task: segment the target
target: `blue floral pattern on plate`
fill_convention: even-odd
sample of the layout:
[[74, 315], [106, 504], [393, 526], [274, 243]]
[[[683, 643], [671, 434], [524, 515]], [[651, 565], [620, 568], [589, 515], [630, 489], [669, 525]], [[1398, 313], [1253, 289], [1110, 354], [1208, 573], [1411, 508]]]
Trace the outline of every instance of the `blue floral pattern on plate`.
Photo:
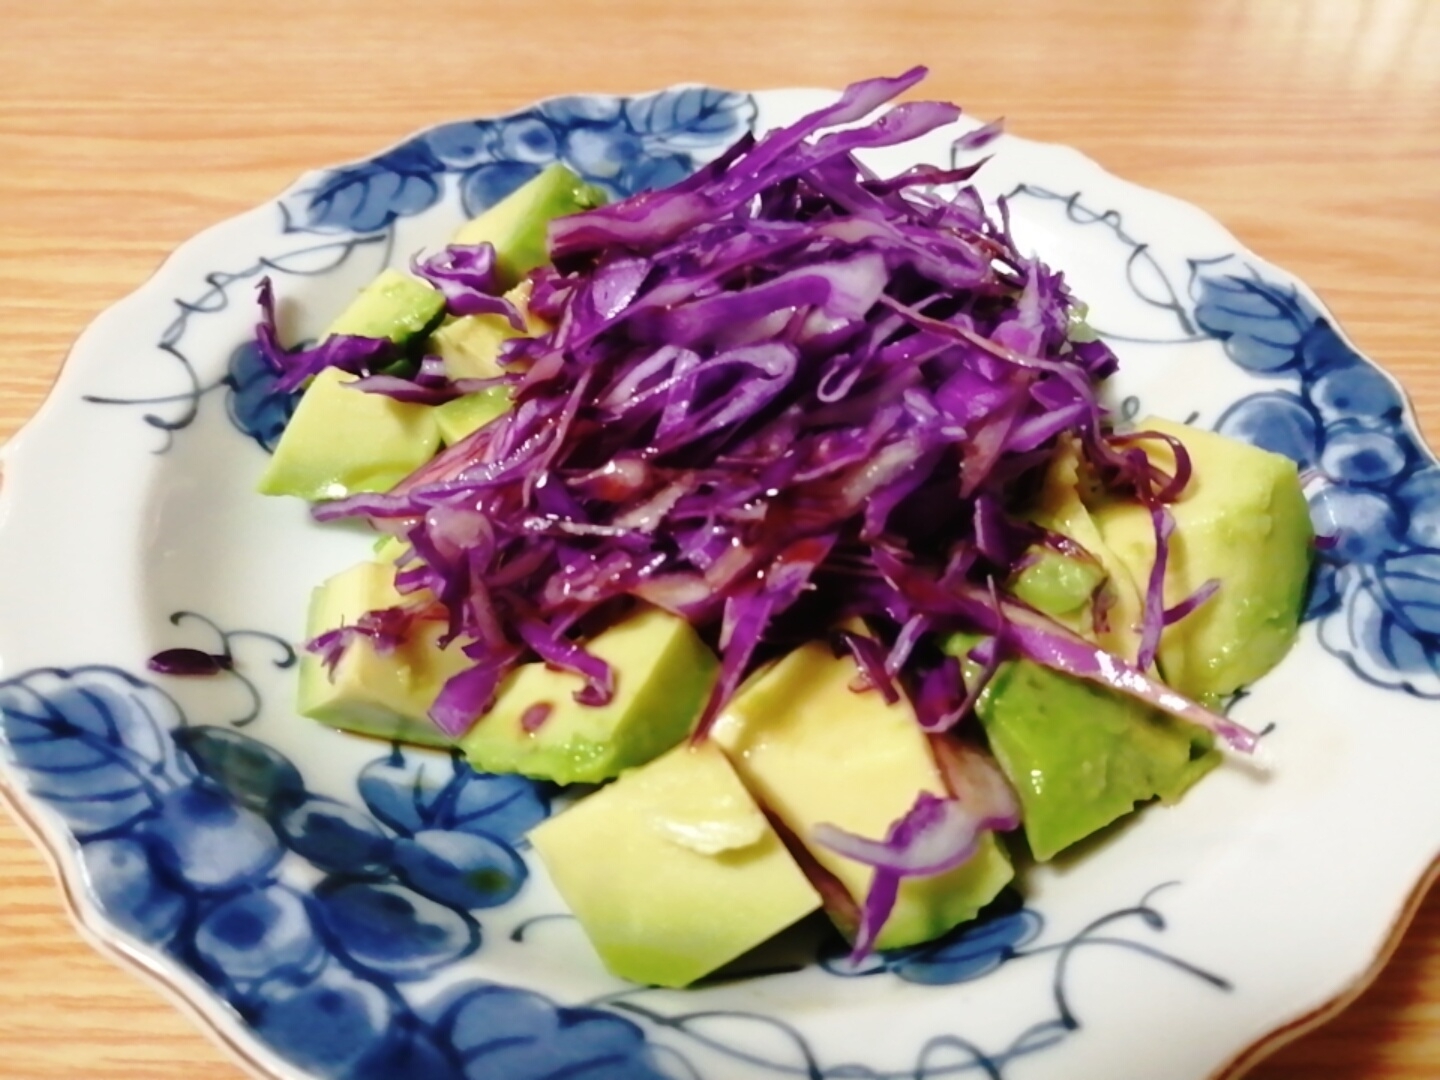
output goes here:
[[[695, 85], [636, 97], [573, 96], [558, 98], [504, 117], [456, 122], [433, 128], [375, 157], [325, 172], [279, 199], [284, 233], [313, 237], [292, 255], [269, 257], [241, 271], [212, 274], [198, 299], [175, 298], [179, 314], [158, 346], [178, 364], [186, 382], [179, 391], [153, 397], [91, 396], [96, 403], [151, 406], [144, 422], [165, 434], [167, 450], [176, 432], [194, 423], [202, 397], [223, 390], [231, 423], [267, 451], [272, 450], [299, 397], [273, 389], [276, 377], [251, 343], [238, 345], [220, 379], [202, 381], [184, 342], [194, 319], [252, 301], [251, 288], [262, 275], [327, 274], [364, 248], [392, 244], [396, 221], [431, 210], [455, 185], [463, 211], [470, 217], [493, 205], [552, 163], [561, 162], [616, 199], [676, 182], [750, 130], [757, 112], [752, 95]], [[179, 414], [168, 417], [153, 407], [179, 406]]]
[[[630, 1016], [686, 1033], [690, 1018], [665, 1017], [641, 1003], [643, 990], [613, 996], [606, 1007], [563, 1006], [541, 994], [488, 981], [465, 980], [433, 1001], [412, 1000], [407, 988], [457, 966], [484, 946], [480, 912], [510, 903], [526, 883], [523, 835], [549, 813], [544, 788], [524, 778], [476, 773], [461, 761], [395, 747], [361, 769], [355, 785], [361, 805], [310, 792], [299, 769], [275, 748], [227, 726], [190, 726], [172, 695], [120, 669], [98, 666], [32, 671], [0, 683], [0, 735], [34, 794], [61, 813], [75, 836], [89, 887], [108, 918], [123, 932], [161, 950], [199, 977], [274, 1051], [317, 1077], [338, 1080], [479, 1080], [580, 1075], [625, 1080], [701, 1075], [675, 1048], [658, 1049]], [[1081, 1026], [1068, 1000], [1064, 959], [1077, 949], [1096, 945], [1134, 950], [1226, 990], [1226, 981], [1145, 944], [1098, 933], [1136, 916], [1155, 932], [1165, 923], [1147, 900], [1107, 914], [1066, 941], [1038, 943], [1044, 919], [1029, 908], [999, 913], [926, 946], [878, 955], [856, 969], [834, 953], [822, 962], [845, 978], [892, 973], [907, 982], [935, 986], [974, 981], [1015, 960], [1050, 955], [1053, 1018], [1028, 1026], [1013, 1045], [991, 1053], [965, 1039], [976, 1062], [998, 1078], [1008, 1062], [1053, 1045]], [[738, 1032], [765, 1023], [811, 1062], [817, 1054], [798, 1031], [776, 1019], [732, 1011], [722, 1018]], [[927, 1068], [923, 1051], [912, 1077], [940, 1077], [950, 1070]], [[713, 1039], [712, 1047], [754, 1062], [754, 1055]], [[303, 876], [285, 862], [297, 857], [310, 867]], [[758, 1062], [783, 1075], [784, 1058]]]
[[[207, 703], [207, 723], [191, 723], [165, 681], [136, 678], [133, 640], [102, 654], [120, 666], [58, 662], [7, 639], [7, 678], [0, 680], [0, 741], [19, 804], [62, 849], [60, 860], [100, 911], [100, 929], [138, 943], [211, 1023], [229, 1023], [314, 1078], [416, 1077], [431, 1080], [781, 1076], [904, 1078], [1029, 1075], [1065, 1075], [1066, 1053], [1035, 1060], [1086, 1027], [1090, 999], [1072, 974], [1074, 957], [1123, 957], [1128, 966], [1106, 972], [1121, 983], [1174, 973], [1208, 1003], [1244, 985], [1161, 949], [1158, 890], [1066, 907], [1060, 888], [1031, 907], [1007, 908], [925, 947], [879, 956], [855, 970], [830, 954], [761, 988], [769, 1009], [721, 985], [683, 994], [585, 981], [590, 975], [534, 976], [531, 960], [559, 947], [572, 967], [583, 958], [568, 915], [532, 903], [546, 882], [526, 860], [523, 832], [548, 812], [547, 791], [525, 781], [479, 775], [441, 754], [381, 747], [359, 765], [315, 761], [291, 744], [293, 716], [261, 695], [267, 665], [238, 658], [215, 683], [244, 691], [241, 707]], [[1140, 298], [1144, 325], [1103, 327], [1120, 342], [1193, 348], [1229, 372], [1221, 352], [1254, 377], [1218, 411], [1222, 429], [1294, 456], [1307, 471], [1318, 516], [1337, 538], [1318, 577], [1313, 606], [1322, 642], [1374, 685], [1434, 692], [1440, 493], [1436, 465], [1413, 433], [1395, 387], [1352, 351], [1296, 288], [1238, 256], [1191, 260], [1191, 289], [1114, 210], [1088, 210], [1081, 193], [1058, 196], [1028, 179], [1019, 193], [1062, 203], [1072, 227], [1108, 231], [1124, 256], [1123, 288]], [[271, 219], [265, 245], [226, 241], [240, 268], [164, 280], [168, 298], [157, 350], [185, 374], [179, 390], [158, 396], [101, 396], [94, 360], [77, 399], [149, 405], [144, 422], [168, 436], [194, 424], [215, 444], [273, 446], [294, 407], [233, 327], [261, 273], [320, 288], [377, 258], [389, 262], [410, 223], [438, 207], [473, 213], [556, 159], [619, 194], [679, 177], [756, 122], [755, 98], [694, 88], [640, 98], [565, 98], [506, 117], [437, 127], [374, 159], [314, 176], [260, 213]], [[889, 1044], [835, 1049], [844, 1032], [807, 1029], [810, 1000], [882, 1007], [875, 991], [932, 1011]], [[1002, 1024], [952, 1014], [941, 986], [966, 994], [981, 983], [1006, 1001]], [[189, 479], [189, 447], [152, 476]], [[194, 567], [182, 566], [166, 583], [195, 588]], [[228, 408], [199, 415], [203, 397], [219, 391]], [[210, 623], [227, 663], [234, 637]], [[545, 925], [546, 933], [522, 934], [515, 925]]]
[[[433, 760], [395, 748], [366, 767], [356, 781], [363, 808], [308, 792], [298, 769], [275, 749], [227, 727], [188, 726], [175, 700], [158, 687], [113, 667], [38, 670], [0, 683], [0, 730], [31, 791], [64, 816], [80, 847], [87, 880], [106, 915], [127, 934], [162, 949], [206, 981], [275, 1051], [316, 1076], [377, 1079], [405, 1075], [440, 1080], [495, 1076], [588, 1075], [642, 1079], [659, 1075], [637, 1025], [599, 1009], [563, 1007], [535, 993], [471, 979], [421, 1009], [402, 990], [482, 948], [482, 928], [474, 912], [505, 904], [523, 887], [528, 871], [517, 849], [525, 832], [549, 812], [546, 794], [530, 780], [476, 774], [457, 760], [437, 777]], [[307, 888], [283, 871], [284, 859], [299, 856], [321, 875]]]
[[[1098, 233], [1123, 254], [1127, 288], [1170, 329], [1157, 337], [1131, 333], [1126, 326], [1104, 326], [1101, 333], [1113, 342], [1188, 347], [1219, 342], [1229, 360], [1251, 377], [1279, 385], [1238, 397], [1213, 421], [1217, 431], [1291, 458], [1300, 467], [1317, 533], [1323, 538], [1305, 617], [1318, 622], [1320, 644], [1368, 683], [1426, 698], [1440, 698], [1440, 464], [1422, 442], [1395, 382], [1347, 343], [1337, 329], [1299, 289], [1235, 252], [1188, 260], [1189, 286], [1177, 285], [1144, 238], [1133, 235], [1119, 209], [1091, 206], [1083, 192], [1062, 193], [1035, 184], [1020, 184], [1007, 197], [1062, 205], [1067, 221]], [[1140, 403], [1130, 400], [1121, 411], [1132, 421]]]
[[1319, 620], [1320, 642], [1367, 682], [1429, 698], [1440, 698], [1440, 466], [1422, 444], [1406, 412], [1403, 396], [1392, 380], [1356, 352], [1296, 288], [1274, 282], [1240, 257], [1194, 261], [1191, 288], [1198, 327], [1221, 342], [1232, 361], [1259, 377], [1285, 385], [1246, 396], [1230, 406], [1217, 421], [1217, 430], [1293, 458], [1302, 469], [1318, 534], [1325, 536], [1306, 616]]

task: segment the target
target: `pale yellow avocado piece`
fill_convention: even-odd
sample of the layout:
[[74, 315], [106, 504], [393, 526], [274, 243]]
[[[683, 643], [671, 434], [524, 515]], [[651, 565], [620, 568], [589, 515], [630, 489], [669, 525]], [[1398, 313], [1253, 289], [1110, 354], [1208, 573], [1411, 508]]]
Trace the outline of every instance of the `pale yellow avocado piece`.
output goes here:
[[[1152, 417], [1136, 424], [1136, 431], [1154, 430], [1177, 438], [1189, 452], [1193, 473], [1180, 499], [1169, 507], [1176, 525], [1170, 541], [1163, 596], [1167, 608], [1184, 600], [1212, 578], [1220, 581], [1218, 592], [1200, 608], [1162, 632], [1157, 660], [1166, 684], [1187, 695], [1214, 703], [1264, 674], [1282, 658], [1296, 637], [1312, 555], [1313, 530], [1296, 466], [1290, 459], [1212, 432]], [[1107, 545], [1125, 564], [1137, 585], [1148, 580], [1154, 557], [1154, 528], [1149, 511], [1136, 501], [1107, 500], [1092, 507], [1092, 516]], [[1153, 462], [1170, 472], [1174, 457], [1167, 443], [1148, 439], [1141, 444]]]
[[[888, 705], [877, 691], [857, 693], [849, 689], [858, 672], [850, 657], [836, 658], [824, 644], [812, 643], [791, 652], [740, 692], [718, 719], [709, 737], [723, 748], [751, 793], [803, 843], [811, 855], [842, 884], [857, 904], [863, 903], [874, 871], [809, 840], [813, 827], [825, 822], [865, 838], [884, 839], [891, 825], [911, 809], [921, 791], [944, 796], [946, 791], [927, 740], [907, 703]], [[993, 835], [986, 835], [977, 854], [957, 869], [934, 877], [904, 879], [893, 910], [876, 944], [882, 950], [929, 941], [976, 915], [1011, 880], [1014, 870]], [[854, 927], [840, 925], [842, 932], [853, 933]]]
[[1085, 505], [1078, 450], [1072, 441], [1066, 440], [1053, 458], [1037, 499], [1028, 516], [1037, 525], [1072, 539], [1094, 557], [1105, 579], [1099, 598], [1107, 605], [1102, 630], [1096, 631], [1091, 604], [1064, 612], [1052, 610], [1045, 611], [1063, 624], [1109, 651], [1130, 660], [1137, 657], [1143, 613], [1143, 602], [1127, 565], [1109, 546]]
[[[718, 661], [687, 621], [656, 608], [645, 608], [587, 641], [587, 650], [610, 665], [616, 686], [611, 702], [602, 706], [582, 705], [573, 699], [585, 680], [537, 662], [521, 665], [505, 683], [493, 707], [458, 742], [474, 769], [495, 773], [516, 773], [566, 784], [600, 782], [654, 758], [684, 739], [692, 730], [716, 677]], [[537, 706], [550, 709], [538, 726], [524, 722]]]
[[1036, 609], [1057, 618], [1068, 616], [1088, 630], [1093, 623], [1090, 606], [1095, 590], [1105, 582], [1107, 575], [1099, 562], [1049, 549], [1032, 549], [1024, 566], [1011, 578], [1006, 590], [1018, 599]]
[[355, 390], [348, 385], [356, 376], [328, 367], [316, 375], [302, 397], [256, 487], [261, 494], [297, 496], [312, 501], [338, 499], [357, 492], [384, 492], [434, 455], [440, 446], [440, 434], [431, 406], [401, 402], [384, 395]]
[[715, 745], [685, 743], [584, 798], [529, 832], [529, 838], [559, 891], [608, 968], [615, 975], [641, 983], [672, 987], [688, 985], [763, 943], [818, 908], [821, 900]]
[[[302, 650], [299, 663], [297, 712], [331, 726], [388, 740], [442, 746], [451, 742], [427, 717], [427, 711], [447, 679], [472, 665], [458, 647], [439, 649], [438, 639], [445, 630], [444, 620], [420, 623], [411, 637], [390, 654], [380, 655], [368, 640], [360, 637], [348, 646], [331, 676], [317, 655]], [[330, 578], [313, 591], [307, 621], [307, 639], [343, 625], [353, 624], [365, 612], [398, 605], [402, 598], [394, 587], [394, 565], [365, 561]]]
[[501, 348], [506, 342], [518, 337], [538, 335], [548, 329], [548, 324], [529, 313], [529, 304], [533, 285], [527, 279], [504, 294], [504, 298], [512, 303], [522, 315], [525, 328], [519, 331], [503, 315], [488, 313], [460, 316], [445, 323], [429, 336], [427, 350], [442, 359], [448, 377], [452, 379], [472, 378], [477, 379], [498, 377], [505, 370], [497, 363]]
[[532, 179], [461, 227], [454, 235], [452, 244], [473, 245], [488, 241], [495, 248], [497, 277], [504, 288], [512, 288], [528, 272], [550, 261], [547, 246], [547, 228], [551, 219], [600, 206], [606, 202], [605, 191], [588, 183], [563, 164], [557, 162], [547, 167]]

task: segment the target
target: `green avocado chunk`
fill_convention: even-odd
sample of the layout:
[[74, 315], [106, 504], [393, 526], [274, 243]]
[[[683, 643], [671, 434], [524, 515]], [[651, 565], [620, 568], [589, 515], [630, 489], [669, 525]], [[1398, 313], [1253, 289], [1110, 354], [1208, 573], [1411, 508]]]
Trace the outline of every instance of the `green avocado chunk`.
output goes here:
[[427, 283], [396, 269], [386, 269], [367, 285], [329, 327], [326, 336], [349, 335], [389, 339], [402, 345], [427, 332], [443, 318], [445, 307], [444, 296]]
[[[1287, 653], [1297, 634], [1313, 552], [1313, 528], [1295, 464], [1287, 458], [1209, 431], [1150, 417], [1136, 424], [1136, 431], [1159, 431], [1180, 441], [1189, 454], [1193, 472], [1181, 497], [1169, 507], [1176, 526], [1169, 543], [1163, 597], [1167, 608], [1185, 600], [1212, 579], [1219, 583], [1217, 592], [1199, 608], [1162, 631], [1157, 658], [1165, 682], [1183, 694], [1214, 704], [1269, 671]], [[1090, 511], [1107, 545], [1124, 564], [1139, 589], [1148, 581], [1156, 550], [1150, 512], [1136, 501], [1102, 500]], [[1159, 439], [1141, 443], [1151, 460], [1168, 471], [1173, 468], [1173, 451]]]
[[821, 900], [715, 743], [695, 745], [680, 745], [655, 760], [623, 773], [618, 780], [586, 796], [529, 832], [529, 838], [556, 887], [611, 973], [643, 984], [684, 987], [756, 947], [818, 908]]
[[[1067, 564], [1053, 561], [1065, 557], [1056, 552], [1045, 552], [1052, 560], [1020, 574], [1008, 584], [1020, 598], [1076, 632], [1125, 659], [1136, 660], [1144, 605], [1128, 570], [1104, 540], [1084, 501], [1090, 491], [1075, 441], [1063, 438], [1038, 494], [1027, 515], [1036, 525], [1074, 541], [1089, 558], [1069, 559]], [[1072, 603], [1078, 591], [1089, 586], [1090, 592], [1078, 607]], [[1096, 604], [1103, 606], [1103, 617], [1097, 619]]]
[[[391, 652], [381, 656], [367, 639], [359, 638], [349, 645], [331, 674], [318, 656], [306, 650], [300, 653], [297, 712], [334, 728], [393, 741], [438, 746], [448, 746], [450, 741], [427, 717], [428, 709], [447, 679], [472, 665], [459, 648], [440, 649], [437, 641], [447, 627], [444, 621], [421, 623], [411, 638]], [[397, 605], [403, 601], [394, 586], [394, 565], [365, 561], [330, 578], [313, 591], [307, 621], [307, 639], [343, 625], [352, 624], [364, 613]]]
[[582, 705], [573, 699], [584, 681], [574, 674], [553, 670], [538, 662], [523, 665], [505, 681], [494, 707], [459, 740], [459, 746], [475, 769], [495, 773], [516, 773], [560, 783], [595, 783], [615, 777], [623, 770], [651, 760], [681, 741], [693, 728], [718, 671], [718, 661], [687, 621], [656, 608], [645, 608], [584, 643], [587, 650], [610, 665], [616, 683], [612, 700], [604, 706]]
[[[1027, 660], [1004, 662], [979, 698], [976, 709], [991, 750], [1020, 799], [1025, 837], [1036, 860], [1044, 861], [1157, 797], [1164, 803], [1174, 802], [1221, 759], [1208, 732], [1148, 707], [1135, 699]], [[963, 657], [978, 639], [957, 634], [945, 644], [948, 652]], [[978, 668], [967, 661], [967, 679], [978, 675]]]
[[511, 403], [508, 389], [503, 386], [494, 386], [478, 392], [461, 396], [434, 407], [434, 416], [439, 428], [441, 439], [446, 446], [451, 445], [508, 411]]
[[256, 487], [261, 494], [297, 496], [312, 502], [342, 498], [354, 493], [385, 491], [437, 453], [441, 434], [431, 406], [397, 401], [387, 396], [355, 390], [348, 385], [356, 376], [329, 367], [316, 375], [301, 399]]
[[542, 170], [538, 175], [461, 227], [451, 241], [458, 245], [474, 245], [487, 241], [495, 248], [497, 276], [503, 288], [513, 288], [524, 274], [548, 262], [547, 227], [552, 219], [603, 205], [607, 200], [603, 190], [586, 182], [563, 164], [555, 163]]
[[[849, 903], [838, 903], [826, 889], [827, 913], [842, 932], [853, 936], [855, 909], [866, 900], [873, 869], [809, 840], [813, 827], [825, 822], [857, 835], [879, 839], [911, 808], [921, 791], [943, 796], [947, 792], [928, 740], [907, 703], [887, 704], [878, 692], [852, 690], [857, 668], [849, 657], [836, 658], [825, 644], [811, 643], [792, 651], [742, 689], [717, 721], [709, 736], [725, 750], [749, 790], [848, 894]], [[936, 876], [906, 878], [900, 885], [895, 905], [878, 939], [876, 948], [893, 949], [931, 940], [976, 915], [1010, 880], [1014, 872], [1002, 846], [987, 833], [975, 855], [961, 866]]]
[[1105, 578], [1105, 572], [1098, 561], [1064, 554], [1054, 550], [1040, 549], [1031, 553], [1031, 559], [1009, 582], [1008, 591], [1018, 599], [1040, 611], [1055, 617], [1072, 615], [1088, 607], [1092, 597]]

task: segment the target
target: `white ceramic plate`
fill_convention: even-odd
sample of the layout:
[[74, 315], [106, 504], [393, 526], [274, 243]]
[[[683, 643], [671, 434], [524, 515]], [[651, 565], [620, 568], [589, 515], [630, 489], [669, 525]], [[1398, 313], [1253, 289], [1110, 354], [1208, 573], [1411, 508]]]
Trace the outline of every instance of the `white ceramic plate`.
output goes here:
[[[1268, 772], [1229, 763], [1173, 809], [1151, 809], [1082, 853], [1025, 878], [1024, 905], [929, 948], [878, 958], [857, 973], [833, 961], [682, 993], [629, 987], [606, 975], [520, 838], [548, 810], [543, 792], [519, 781], [476, 776], [445, 758], [349, 738], [293, 716], [290, 664], [311, 585], [364, 554], [360, 533], [312, 525], [302, 505], [250, 493], [287, 411], [251, 347], [256, 280], [274, 277], [288, 337], [313, 335], [347, 295], [557, 157], [619, 193], [679, 178], [748, 128], [767, 129], [832, 99], [820, 91], [732, 94], [695, 87], [634, 99], [565, 97], [507, 117], [443, 125], [367, 161], [307, 176], [280, 198], [186, 243], [152, 280], [86, 330], [40, 416], [5, 448], [0, 511], [0, 786], [53, 855], [84, 927], [176, 990], [260, 1076], [454, 1079], [848, 1077], [1192, 1080], [1231, 1073], [1273, 1033], [1325, 1013], [1373, 972], [1440, 852], [1440, 801], [1432, 796], [1440, 735], [1440, 468], [1420, 443], [1399, 389], [1341, 337], [1312, 293], [1244, 248], [1201, 211], [1113, 178], [1075, 151], [1004, 137], [979, 180], [988, 195], [1008, 193], [1017, 238], [1063, 270], [1123, 359], [1115, 390], [1125, 409], [1195, 419], [1301, 459], [1320, 529], [1335, 536], [1299, 646], [1235, 708], [1264, 738]], [[234, 668], [210, 680], [148, 675], [146, 658], [174, 646], [229, 656]], [[953, 130], [873, 160], [881, 170], [949, 158]]]

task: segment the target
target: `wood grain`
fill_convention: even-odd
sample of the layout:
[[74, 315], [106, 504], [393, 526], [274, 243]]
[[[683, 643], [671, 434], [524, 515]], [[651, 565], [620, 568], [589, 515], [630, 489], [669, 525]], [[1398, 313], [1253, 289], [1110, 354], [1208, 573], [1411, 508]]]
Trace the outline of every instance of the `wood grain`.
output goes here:
[[[139, 285], [172, 249], [199, 230], [269, 198], [304, 169], [363, 155], [436, 121], [505, 110], [560, 91], [637, 91], [688, 80], [747, 89], [833, 85], [926, 62], [933, 72], [925, 93], [951, 99], [1028, 137], [1073, 144], [1125, 177], [1205, 207], [1255, 250], [1317, 288], [1357, 344], [1404, 381], [1432, 445], [1440, 440], [1440, 306], [1435, 302], [1440, 245], [1440, 6], [1425, 0], [1181, 0], [1144, 6], [1116, 0], [961, 3], [944, 0], [732, 0], [728, 3], [552, 0], [544, 5], [248, 0], [243, 4], [142, 0], [55, 0], [41, 4], [4, 3], [0, 69], [0, 441], [38, 407], [75, 335], [100, 311]], [[239, 1077], [242, 1071], [156, 989], [94, 953], [71, 928], [46, 863], [18, 828], [0, 815], [0, 1075], [26, 1080]], [[1419, 1080], [1440, 1075], [1440, 896], [1424, 901], [1388, 967], [1348, 1011], [1256, 1067], [1253, 1080]]]

